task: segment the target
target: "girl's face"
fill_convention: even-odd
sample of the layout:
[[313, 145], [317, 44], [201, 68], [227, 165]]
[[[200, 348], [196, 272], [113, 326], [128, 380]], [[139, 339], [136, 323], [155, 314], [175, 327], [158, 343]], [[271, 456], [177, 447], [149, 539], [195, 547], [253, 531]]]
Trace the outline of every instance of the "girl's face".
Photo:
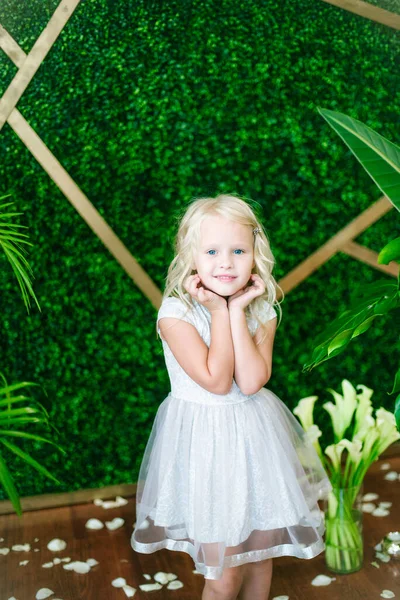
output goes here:
[[253, 248], [254, 238], [252, 227], [236, 223], [220, 215], [208, 215], [201, 224], [200, 237], [200, 245], [195, 254], [195, 267], [204, 287], [224, 297], [228, 297], [245, 287], [249, 281], [252, 269], [255, 265]]

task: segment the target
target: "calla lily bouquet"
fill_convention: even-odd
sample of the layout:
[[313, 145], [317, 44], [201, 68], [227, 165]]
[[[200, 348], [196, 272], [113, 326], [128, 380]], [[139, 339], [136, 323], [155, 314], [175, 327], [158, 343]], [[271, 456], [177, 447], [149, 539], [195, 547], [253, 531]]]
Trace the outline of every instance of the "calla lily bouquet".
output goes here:
[[322, 406], [330, 414], [334, 436], [334, 443], [329, 445], [322, 451], [319, 441], [322, 432], [314, 422], [313, 416], [314, 406], [318, 396], [302, 398], [293, 412], [299, 419], [309, 441], [313, 444], [330, 479], [333, 489], [329, 494], [325, 518], [326, 528], [326, 563], [331, 570], [341, 573], [358, 570], [362, 565], [362, 537], [361, 528], [355, 521], [355, 502], [363, 482], [364, 477], [370, 466], [391, 444], [400, 438], [394, 414], [382, 408], [377, 409], [374, 418], [371, 397], [374, 391], [361, 383], [356, 390], [348, 380], [344, 379], [342, 383], [342, 395], [329, 387], [328, 391], [334, 396], [334, 402], [327, 402]]

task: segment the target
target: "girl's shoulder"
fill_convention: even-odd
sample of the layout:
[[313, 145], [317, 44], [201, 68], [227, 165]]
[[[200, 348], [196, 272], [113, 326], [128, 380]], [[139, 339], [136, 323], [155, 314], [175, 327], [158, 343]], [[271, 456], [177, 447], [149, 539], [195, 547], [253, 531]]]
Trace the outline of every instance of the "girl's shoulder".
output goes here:
[[186, 304], [180, 297], [172, 296], [164, 298], [158, 312], [157, 317], [157, 324], [160, 318], [167, 317], [171, 317], [181, 319], [192, 324], [195, 324], [195, 320], [194, 307]]

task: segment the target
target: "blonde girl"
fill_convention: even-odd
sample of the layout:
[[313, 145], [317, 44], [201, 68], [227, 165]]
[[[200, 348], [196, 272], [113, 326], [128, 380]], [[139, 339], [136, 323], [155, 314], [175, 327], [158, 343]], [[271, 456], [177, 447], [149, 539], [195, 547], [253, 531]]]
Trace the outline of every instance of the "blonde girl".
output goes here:
[[236, 195], [220, 194], [216, 198], [194, 198], [180, 218], [175, 244], [175, 255], [169, 267], [162, 303], [157, 316], [157, 331], [160, 335], [172, 390], [159, 406], [140, 467], [136, 501], [136, 522], [131, 541], [136, 552], [151, 553], [163, 548], [185, 552], [191, 556], [197, 571], [206, 579], [201, 600], [268, 600], [271, 582], [273, 557], [288, 555], [308, 559], [322, 553], [324, 525], [317, 502], [331, 491], [331, 485], [315, 450], [299, 423], [282, 401], [266, 386], [272, 374], [273, 345], [281, 308], [276, 297], [277, 284], [273, 277], [274, 258], [255, 205]]

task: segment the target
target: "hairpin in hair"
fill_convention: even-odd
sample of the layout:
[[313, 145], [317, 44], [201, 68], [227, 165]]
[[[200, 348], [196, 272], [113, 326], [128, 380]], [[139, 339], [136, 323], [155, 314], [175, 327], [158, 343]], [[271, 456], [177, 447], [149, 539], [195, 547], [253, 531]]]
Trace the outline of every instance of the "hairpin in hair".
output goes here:
[[257, 235], [256, 234], [261, 232], [261, 229], [258, 227], [253, 229], [253, 234]]

